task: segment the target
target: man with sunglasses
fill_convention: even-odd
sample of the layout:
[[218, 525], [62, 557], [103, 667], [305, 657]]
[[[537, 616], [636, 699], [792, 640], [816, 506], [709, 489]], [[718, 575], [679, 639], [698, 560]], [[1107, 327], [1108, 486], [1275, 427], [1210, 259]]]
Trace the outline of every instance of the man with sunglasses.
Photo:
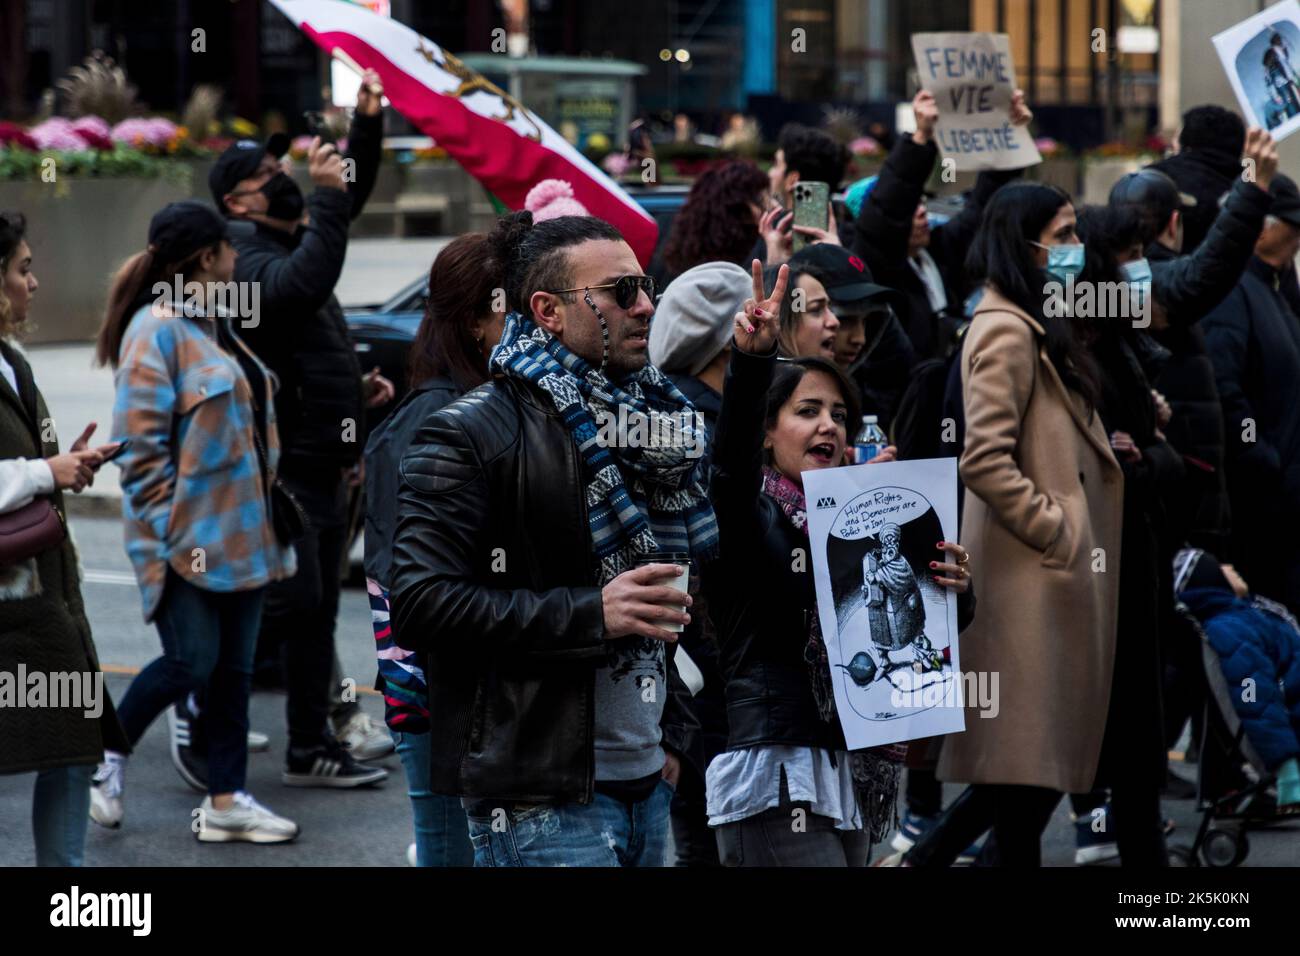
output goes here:
[[716, 523], [704, 489], [702, 426], [686, 398], [647, 360], [654, 286], [617, 230], [597, 218], [570, 215], [532, 225], [528, 212], [502, 220], [491, 240], [497, 260], [506, 266], [507, 327], [491, 361], [492, 381], [427, 419], [403, 460], [393, 567], [392, 618], [396, 643], [424, 655], [430, 690], [431, 790], [460, 796], [468, 812], [476, 866], [663, 866], [669, 814], [686, 724], [673, 657], [677, 634], [690, 619], [690, 598], [680, 589], [692, 559], [707, 560], [717, 551]]

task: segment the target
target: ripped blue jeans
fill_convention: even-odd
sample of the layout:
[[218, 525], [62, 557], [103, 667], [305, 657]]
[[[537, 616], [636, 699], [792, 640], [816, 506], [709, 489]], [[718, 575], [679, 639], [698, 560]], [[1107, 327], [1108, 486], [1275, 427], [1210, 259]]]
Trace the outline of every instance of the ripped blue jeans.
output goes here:
[[469, 816], [469, 829], [476, 867], [659, 867], [665, 865], [670, 805], [674, 790], [662, 779], [647, 799], [629, 804], [597, 792], [591, 804], [538, 805], [501, 813], [495, 825], [492, 817]]

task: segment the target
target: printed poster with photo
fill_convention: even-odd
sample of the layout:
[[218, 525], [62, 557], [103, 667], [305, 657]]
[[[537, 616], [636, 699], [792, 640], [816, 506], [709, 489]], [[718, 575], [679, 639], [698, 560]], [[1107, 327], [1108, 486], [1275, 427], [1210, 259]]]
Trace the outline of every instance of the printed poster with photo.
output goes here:
[[938, 541], [957, 541], [957, 463], [954, 457], [840, 467], [803, 473], [811, 553], [822, 634], [827, 648], [837, 709], [849, 749], [858, 749], [964, 730], [955, 594], [935, 583], [929, 562], [951, 560], [935, 546]]
[[1284, 0], [1214, 36], [1213, 42], [1248, 125], [1259, 126], [1269, 131], [1275, 140], [1281, 140], [1300, 128], [1300, 1]]

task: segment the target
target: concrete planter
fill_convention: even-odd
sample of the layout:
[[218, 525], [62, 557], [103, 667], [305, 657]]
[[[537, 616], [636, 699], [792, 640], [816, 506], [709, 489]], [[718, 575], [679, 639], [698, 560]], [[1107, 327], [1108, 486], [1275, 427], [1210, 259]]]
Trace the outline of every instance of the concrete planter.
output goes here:
[[1083, 192], [1078, 201], [1100, 204], [1105, 204], [1108, 200], [1111, 188], [1122, 176], [1140, 169], [1159, 158], [1155, 156], [1137, 156], [1133, 157], [1088, 160], [1084, 162], [1083, 176]]
[[32, 303], [33, 330], [27, 341], [37, 344], [56, 342], [85, 341], [93, 337], [102, 319], [110, 278], [124, 259], [146, 247], [149, 220], [165, 204], [191, 196], [191, 185], [155, 179], [68, 179], [52, 184], [40, 182], [0, 182], [0, 208], [21, 210], [28, 219], [28, 241], [33, 251], [33, 271], [41, 285]]

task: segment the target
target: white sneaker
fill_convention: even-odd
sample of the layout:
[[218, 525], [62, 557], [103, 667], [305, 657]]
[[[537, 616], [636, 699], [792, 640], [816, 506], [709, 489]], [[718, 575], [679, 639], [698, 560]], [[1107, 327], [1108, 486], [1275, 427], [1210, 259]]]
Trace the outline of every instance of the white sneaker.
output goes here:
[[247, 842], [268, 844], [293, 841], [299, 834], [300, 830], [297, 824], [285, 818], [280, 817], [254, 800], [250, 794], [241, 791], [234, 794], [234, 805], [228, 810], [217, 810], [212, 804], [210, 796], [205, 798], [199, 809], [196, 835], [199, 842]]
[[417, 850], [416, 843], [412, 842], [408, 847], [406, 854], [407, 861], [409, 866], [415, 867], [418, 865], [417, 860]]
[[99, 825], [109, 828], [119, 828], [124, 815], [123, 800], [125, 758], [113, 754], [99, 765], [92, 779], [90, 812], [90, 818]]
[[268, 734], [253, 730], [249, 730], [247, 736], [247, 749], [249, 753], [259, 753], [268, 751], [270, 748], [270, 740]]
[[373, 760], [393, 752], [395, 747], [392, 737], [386, 727], [376, 723], [365, 712], [356, 712], [342, 727], [335, 729], [338, 742], [348, 749], [354, 759], [361, 761]]

